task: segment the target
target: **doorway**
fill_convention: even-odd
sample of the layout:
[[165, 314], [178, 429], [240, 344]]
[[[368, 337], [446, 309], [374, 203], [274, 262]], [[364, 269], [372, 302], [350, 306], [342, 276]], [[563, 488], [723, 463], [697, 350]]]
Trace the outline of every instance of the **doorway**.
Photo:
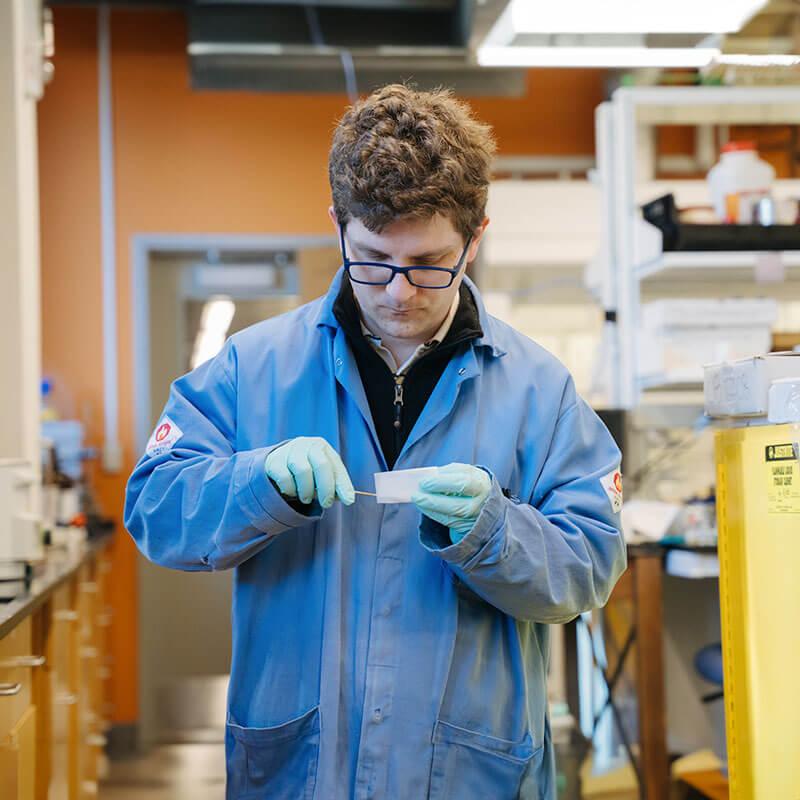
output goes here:
[[[167, 400], [171, 381], [216, 353], [229, 335], [262, 320], [293, 309], [325, 292], [341, 261], [335, 237], [194, 237], [137, 236], [134, 245], [133, 274], [134, 281], [135, 409], [138, 454], [142, 452]], [[140, 689], [139, 747], [145, 749], [157, 744], [194, 742], [223, 743], [231, 644], [230, 616], [232, 572], [184, 572], [156, 566], [140, 555], [138, 567], [140, 651], [139, 673]]]

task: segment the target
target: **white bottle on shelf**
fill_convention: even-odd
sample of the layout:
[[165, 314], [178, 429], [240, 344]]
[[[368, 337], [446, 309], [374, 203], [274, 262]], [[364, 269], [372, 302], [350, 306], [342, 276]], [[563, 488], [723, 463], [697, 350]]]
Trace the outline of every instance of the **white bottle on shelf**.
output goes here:
[[716, 214], [721, 222], [740, 224], [751, 224], [753, 220], [753, 210], [759, 200], [770, 195], [771, 187], [775, 177], [775, 170], [771, 165], [758, 157], [755, 143], [750, 141], [732, 141], [723, 146], [720, 160], [709, 172], [707, 177]]

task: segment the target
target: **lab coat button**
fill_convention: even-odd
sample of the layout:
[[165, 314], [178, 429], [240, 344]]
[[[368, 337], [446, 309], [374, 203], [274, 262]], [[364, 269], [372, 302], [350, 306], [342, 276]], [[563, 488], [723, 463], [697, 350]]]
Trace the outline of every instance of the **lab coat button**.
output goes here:
[[344, 361], [340, 358], [337, 358], [335, 363], [336, 363], [337, 368], [339, 368], [342, 366], [343, 362]]
[[466, 371], [467, 370], [463, 367], [459, 369], [458, 372], [459, 375], [463, 375]]
[[380, 722], [383, 718], [382, 714], [382, 710], [380, 708], [376, 708], [373, 712], [373, 718], [375, 722]]

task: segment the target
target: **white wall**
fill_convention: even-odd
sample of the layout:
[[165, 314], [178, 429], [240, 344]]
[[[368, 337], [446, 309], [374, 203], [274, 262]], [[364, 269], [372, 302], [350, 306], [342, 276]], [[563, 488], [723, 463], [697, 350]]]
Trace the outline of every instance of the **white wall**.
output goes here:
[[0, 318], [3, 322], [3, 334], [0, 338], [0, 374], [3, 380], [0, 395], [0, 457], [25, 458], [39, 468], [40, 390], [41, 367], [39, 217], [36, 109], [36, 26], [41, 14], [41, 3], [34, 0], [11, 0], [0, 4]]

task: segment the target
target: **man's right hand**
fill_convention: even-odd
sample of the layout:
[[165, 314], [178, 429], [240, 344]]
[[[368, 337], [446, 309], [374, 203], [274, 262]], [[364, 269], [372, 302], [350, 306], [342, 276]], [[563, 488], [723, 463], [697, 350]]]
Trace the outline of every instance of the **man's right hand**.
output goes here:
[[309, 504], [316, 498], [323, 508], [330, 508], [337, 496], [346, 506], [355, 502], [354, 488], [348, 473], [339, 455], [324, 438], [316, 437], [298, 437], [271, 451], [265, 461], [265, 470], [268, 477], [273, 481], [284, 496], [292, 499], [297, 498], [304, 504]]

